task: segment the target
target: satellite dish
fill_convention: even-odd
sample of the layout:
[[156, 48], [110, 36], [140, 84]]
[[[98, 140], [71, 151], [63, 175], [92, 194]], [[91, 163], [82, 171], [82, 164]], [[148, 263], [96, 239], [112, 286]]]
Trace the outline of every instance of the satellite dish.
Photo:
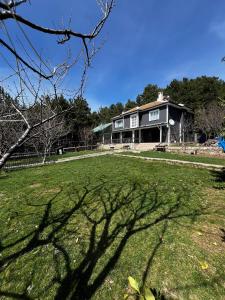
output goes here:
[[175, 125], [175, 121], [173, 119], [169, 119], [169, 123], [172, 127], [173, 126]]

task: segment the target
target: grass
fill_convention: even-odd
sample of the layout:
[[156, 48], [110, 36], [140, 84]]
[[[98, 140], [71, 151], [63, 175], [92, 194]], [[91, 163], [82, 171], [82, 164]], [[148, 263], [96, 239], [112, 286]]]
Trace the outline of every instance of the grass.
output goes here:
[[168, 159], [179, 160], [197, 162], [209, 164], [224, 165], [225, 167], [225, 157], [220, 157], [222, 158], [216, 157], [212, 157], [200, 155], [181, 154], [167, 152], [153, 151], [145, 151], [138, 153], [129, 152], [125, 152], [122, 154], [133, 155], [142, 156], [146, 157], [159, 158]]
[[[225, 261], [224, 222], [225, 212], [224, 193], [224, 173], [213, 172], [187, 167], [166, 165], [162, 163], [134, 160], [124, 157], [104, 156], [61, 164], [3, 173], [0, 178], [1, 189], [0, 194], [0, 250], [0, 297], [27, 299], [123, 299], [123, 295], [129, 291], [127, 278], [130, 274], [140, 283], [156, 289], [168, 299], [224, 299], [224, 267]], [[202, 268], [205, 262], [209, 265], [206, 269]]]

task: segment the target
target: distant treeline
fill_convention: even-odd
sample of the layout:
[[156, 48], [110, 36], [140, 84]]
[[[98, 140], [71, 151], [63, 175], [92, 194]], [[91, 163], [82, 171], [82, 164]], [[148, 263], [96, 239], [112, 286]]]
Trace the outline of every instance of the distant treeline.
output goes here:
[[137, 95], [136, 99], [128, 99], [125, 104], [118, 102], [107, 107], [101, 107], [98, 112], [92, 112], [94, 124], [111, 122], [110, 121], [112, 117], [130, 109], [156, 100], [159, 91], [163, 91], [164, 95], [170, 96], [171, 101], [178, 103], [182, 103], [191, 109], [195, 115], [195, 122], [193, 126], [195, 130], [206, 135], [206, 138], [218, 135], [224, 135], [225, 99], [225, 82], [217, 77], [211, 77], [203, 76], [192, 79], [184, 78], [181, 80], [172, 80], [170, 84], [166, 88], [162, 88], [154, 84], [149, 84], [146, 86], [141, 94]]
[[164, 95], [169, 95], [172, 101], [176, 103], [182, 103], [189, 107], [195, 112], [199, 110], [204, 108], [206, 109], [213, 104], [220, 104], [221, 100], [225, 99], [225, 82], [217, 77], [211, 77], [203, 76], [192, 79], [184, 78], [181, 80], [173, 80], [166, 88], [162, 88], [154, 84], [149, 84], [146, 86], [141, 94], [137, 95], [136, 99], [128, 99], [125, 104], [118, 102], [107, 107], [101, 107], [97, 114], [100, 122], [109, 122], [112, 117], [122, 112], [130, 109], [136, 106], [139, 106], [149, 102], [156, 101], [159, 91], [163, 91]]
[[[201, 76], [194, 79], [183, 78], [182, 80], [173, 80], [165, 89], [153, 84], [148, 84], [139, 95], [137, 95], [136, 99], [128, 99], [126, 103], [118, 102], [109, 106], [100, 107], [98, 111], [92, 112], [87, 100], [83, 98], [79, 97], [75, 99], [67, 99], [62, 95], [53, 100], [49, 97], [44, 97], [43, 101], [47, 101], [56, 110], [68, 110], [68, 112], [64, 114], [64, 119], [65, 125], [68, 129], [70, 138], [78, 140], [84, 139], [91, 134], [91, 129], [97, 126], [101, 123], [106, 123], [111, 122], [111, 118], [121, 113], [134, 107], [142, 105], [156, 100], [159, 91], [163, 91], [164, 95], [169, 95], [172, 101], [176, 103], [182, 103], [193, 110], [195, 114], [195, 128], [205, 133], [209, 136], [212, 134], [215, 135], [219, 134], [223, 132], [225, 111], [224, 112], [225, 86], [225, 81], [224, 81], [216, 77]], [[0, 107], [1, 105], [1, 98], [8, 99], [7, 102], [12, 97], [1, 88], [0, 89], [0, 94], [5, 96], [0, 97]], [[36, 114], [34, 109], [32, 110], [32, 114]]]

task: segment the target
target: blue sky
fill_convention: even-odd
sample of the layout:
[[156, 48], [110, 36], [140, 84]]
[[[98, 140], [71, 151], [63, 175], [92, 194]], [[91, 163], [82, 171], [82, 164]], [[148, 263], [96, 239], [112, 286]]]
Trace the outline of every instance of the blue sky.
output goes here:
[[[219, 0], [125, 0], [117, 0], [116, 5], [101, 35], [105, 45], [96, 56], [89, 72], [85, 95], [92, 109], [97, 109], [101, 106], [108, 105], [119, 101], [126, 102], [128, 98], [133, 99], [139, 94], [148, 83], [154, 83], [164, 88], [173, 78], [194, 77], [204, 75], [217, 76], [225, 80], [225, 63], [221, 63], [221, 59], [225, 54], [225, 0]], [[57, 0], [32, 0], [31, 5], [25, 5], [19, 10], [24, 16], [28, 16], [37, 22], [49, 26], [56, 26], [72, 17], [72, 26], [77, 30], [86, 30], [94, 24], [100, 14], [94, 0], [78, 1], [66, 1], [68, 7], [65, 7], [65, 1]], [[31, 37], [39, 48], [54, 62], [63, 58], [64, 52], [59, 50], [54, 38], [47, 39], [37, 34], [29, 33]], [[68, 88], [75, 88], [78, 81], [78, 72], [74, 70], [65, 82]], [[76, 51], [78, 46], [75, 41], [71, 41], [70, 46]], [[5, 66], [1, 63], [0, 72], [4, 71]], [[10, 25], [11, 30], [14, 30], [14, 25]]]

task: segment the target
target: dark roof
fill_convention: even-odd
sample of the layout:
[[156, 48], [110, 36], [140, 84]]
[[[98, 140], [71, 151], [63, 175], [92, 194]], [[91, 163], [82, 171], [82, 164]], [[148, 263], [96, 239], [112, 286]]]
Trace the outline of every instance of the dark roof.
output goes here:
[[168, 101], [162, 101], [164, 102], [158, 101], [153, 101], [155, 102], [151, 102], [143, 105], [139, 107], [136, 107], [125, 112], [126, 113], [134, 112], [140, 110], [140, 111], [145, 110], [147, 109], [156, 107], [163, 104], [168, 103]]

